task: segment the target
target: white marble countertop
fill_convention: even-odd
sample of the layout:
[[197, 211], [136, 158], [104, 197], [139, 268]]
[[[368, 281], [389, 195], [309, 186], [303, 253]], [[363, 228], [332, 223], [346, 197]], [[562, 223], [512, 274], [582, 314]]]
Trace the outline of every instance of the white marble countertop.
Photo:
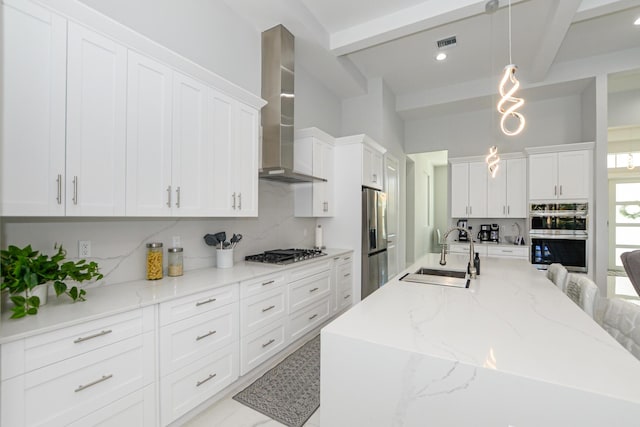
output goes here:
[[[458, 362], [469, 366], [565, 386], [640, 404], [640, 363], [544, 276], [525, 260], [494, 258], [482, 258], [480, 277], [471, 281], [469, 289], [428, 285], [398, 281], [405, 273], [414, 272], [420, 267], [439, 268], [439, 254], [429, 254], [400, 274], [394, 279], [323, 329], [323, 334], [329, 334], [439, 359]], [[450, 253], [446, 268], [466, 268], [468, 257]]]
[[3, 308], [0, 323], [0, 344], [103, 317], [159, 303], [173, 299], [277, 272], [308, 265], [351, 252], [351, 250], [330, 248], [323, 250], [328, 256], [282, 266], [249, 262], [240, 262], [229, 268], [210, 268], [187, 271], [181, 277], [165, 277], [157, 281], [140, 280], [116, 284], [106, 284], [87, 290], [86, 301], [73, 303], [67, 296], [56, 297], [49, 295], [48, 303], [40, 308], [38, 314], [20, 319], [10, 319], [11, 311]]

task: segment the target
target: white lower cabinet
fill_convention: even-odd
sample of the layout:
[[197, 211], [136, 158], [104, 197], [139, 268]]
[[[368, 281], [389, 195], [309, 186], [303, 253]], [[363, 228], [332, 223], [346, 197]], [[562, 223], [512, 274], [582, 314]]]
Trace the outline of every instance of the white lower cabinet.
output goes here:
[[240, 342], [241, 348], [241, 365], [240, 374], [244, 375], [283, 349], [287, 346], [287, 318], [281, 318], [281, 319], [271, 323], [263, 327], [252, 333], [242, 337]]
[[353, 267], [352, 255], [343, 255], [337, 263], [336, 270], [337, 293], [336, 298], [336, 308], [339, 312], [351, 306], [353, 299], [353, 277], [352, 273]]
[[143, 427], [152, 427], [157, 425], [155, 410], [155, 400], [156, 398], [154, 385], [149, 385], [143, 389], [130, 394], [86, 416], [79, 420], [68, 425], [71, 427], [84, 427], [89, 426], [112, 427], [121, 427], [131, 425]]
[[[476, 244], [474, 247], [474, 251], [479, 253], [479, 256], [498, 257], [506, 257], [513, 258], [528, 259], [528, 246], [506, 245], [482, 245]], [[451, 243], [449, 246], [449, 252], [452, 253], [468, 255], [469, 253], [469, 245], [464, 243]]]
[[330, 314], [330, 299], [328, 295], [320, 299], [318, 303], [313, 304], [306, 308], [300, 310], [290, 317], [290, 331], [291, 339], [295, 340], [303, 336], [328, 318]]

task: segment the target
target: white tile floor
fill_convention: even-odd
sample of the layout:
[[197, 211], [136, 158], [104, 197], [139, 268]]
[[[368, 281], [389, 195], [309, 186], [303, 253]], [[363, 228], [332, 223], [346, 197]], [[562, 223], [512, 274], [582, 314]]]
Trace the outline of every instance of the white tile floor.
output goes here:
[[[185, 424], [185, 427], [258, 427], [283, 427], [284, 425], [232, 399], [231, 394], [214, 404], [196, 417]], [[320, 427], [320, 409], [318, 409], [305, 424], [304, 427]]]

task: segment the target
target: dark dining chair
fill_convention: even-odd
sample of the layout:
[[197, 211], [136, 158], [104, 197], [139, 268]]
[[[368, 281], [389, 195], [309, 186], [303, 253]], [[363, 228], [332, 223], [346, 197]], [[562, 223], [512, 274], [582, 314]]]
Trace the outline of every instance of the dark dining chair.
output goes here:
[[625, 270], [638, 296], [640, 296], [640, 250], [635, 250], [628, 252], [622, 253], [620, 257]]

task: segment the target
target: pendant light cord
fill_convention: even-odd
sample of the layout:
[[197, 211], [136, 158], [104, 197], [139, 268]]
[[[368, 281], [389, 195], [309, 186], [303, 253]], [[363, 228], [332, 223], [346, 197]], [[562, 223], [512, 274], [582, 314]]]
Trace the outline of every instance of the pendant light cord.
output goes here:
[[508, 7], [509, 21], [509, 25], [508, 29], [509, 33], [509, 64], [513, 64], [512, 58], [511, 35], [511, 0], [508, 0]]

